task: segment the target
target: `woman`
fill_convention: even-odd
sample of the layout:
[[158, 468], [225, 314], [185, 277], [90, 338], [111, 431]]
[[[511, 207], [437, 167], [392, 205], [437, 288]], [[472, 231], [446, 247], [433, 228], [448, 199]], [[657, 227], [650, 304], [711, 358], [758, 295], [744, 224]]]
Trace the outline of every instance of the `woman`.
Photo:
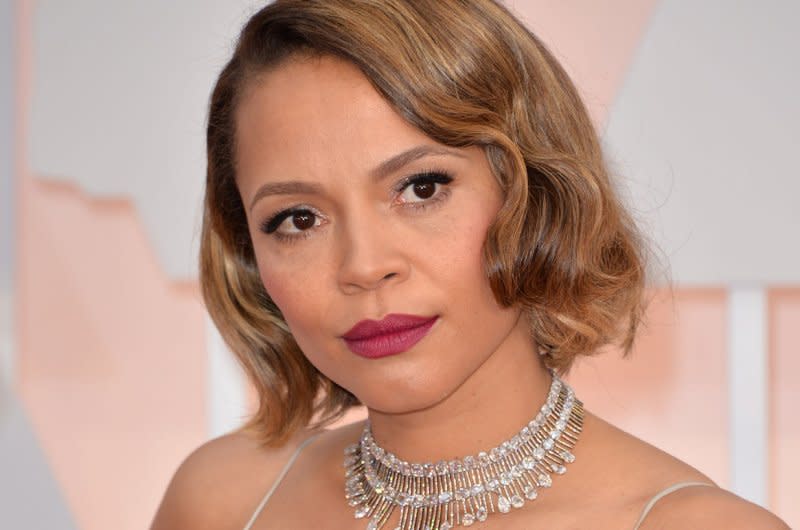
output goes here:
[[[644, 242], [613, 190], [593, 127], [571, 81], [546, 48], [501, 6], [489, 0], [279, 0], [251, 17], [213, 91], [208, 126], [208, 168], [201, 256], [202, 291], [212, 317], [259, 392], [260, 408], [244, 428], [203, 445], [185, 460], [169, 486], [152, 528], [358, 529], [362, 528], [443, 529], [474, 525], [487, 529], [572, 528], [787, 528], [774, 515], [719, 488], [701, 472], [618, 429], [584, 409], [576, 394], [559, 379], [576, 359], [615, 341], [629, 351], [643, 311]], [[368, 409], [368, 420], [332, 429], [323, 428], [359, 402]]]

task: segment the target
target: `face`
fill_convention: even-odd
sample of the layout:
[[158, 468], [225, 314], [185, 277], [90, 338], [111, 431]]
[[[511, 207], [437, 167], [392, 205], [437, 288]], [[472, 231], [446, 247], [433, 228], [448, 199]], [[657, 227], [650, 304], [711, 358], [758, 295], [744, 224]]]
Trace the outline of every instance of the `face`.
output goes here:
[[[386, 412], [406, 412], [430, 407], [456, 391], [498, 348], [519, 320], [519, 311], [497, 305], [482, 268], [482, 246], [488, 229], [502, 203], [501, 190], [480, 147], [454, 149], [436, 142], [401, 118], [355, 67], [335, 58], [293, 58], [250, 85], [237, 110], [237, 183], [245, 207], [260, 275], [267, 292], [281, 310], [296, 341], [311, 363], [332, 380], [354, 394], [369, 408]], [[357, 354], [342, 336], [362, 320], [380, 320], [390, 314], [415, 315], [427, 319], [438, 317], [420, 340], [401, 352], [373, 359]]]

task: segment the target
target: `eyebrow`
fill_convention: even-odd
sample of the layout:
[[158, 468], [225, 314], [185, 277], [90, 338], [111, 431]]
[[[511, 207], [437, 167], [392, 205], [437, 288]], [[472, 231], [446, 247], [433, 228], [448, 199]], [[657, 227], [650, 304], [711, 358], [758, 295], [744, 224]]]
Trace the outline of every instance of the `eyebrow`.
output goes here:
[[[384, 161], [369, 172], [372, 182], [378, 182], [387, 176], [399, 170], [414, 161], [427, 156], [454, 156], [462, 158], [467, 158], [464, 154], [454, 149], [445, 147], [424, 145], [411, 148]], [[250, 211], [258, 200], [266, 196], [275, 195], [308, 194], [322, 194], [322, 188], [319, 184], [300, 181], [287, 181], [283, 182], [266, 183], [258, 189], [250, 203]]]

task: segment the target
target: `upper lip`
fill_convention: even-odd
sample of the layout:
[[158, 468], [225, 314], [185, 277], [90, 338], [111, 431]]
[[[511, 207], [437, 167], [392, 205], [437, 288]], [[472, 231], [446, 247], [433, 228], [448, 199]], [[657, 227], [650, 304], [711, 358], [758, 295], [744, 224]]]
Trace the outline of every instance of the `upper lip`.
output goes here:
[[348, 340], [357, 340], [402, 331], [420, 326], [438, 317], [423, 316], [400, 314], [390, 314], [379, 320], [362, 320], [355, 325], [341, 337]]

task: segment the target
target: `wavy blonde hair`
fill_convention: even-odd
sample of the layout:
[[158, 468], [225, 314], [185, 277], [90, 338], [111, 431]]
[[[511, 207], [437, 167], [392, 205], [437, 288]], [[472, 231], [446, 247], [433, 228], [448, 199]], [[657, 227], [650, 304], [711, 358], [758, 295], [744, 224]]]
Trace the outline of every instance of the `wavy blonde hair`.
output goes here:
[[546, 352], [546, 363], [563, 374], [577, 356], [593, 354], [602, 346], [617, 342], [627, 355], [642, 317], [645, 245], [633, 221], [614, 190], [592, 122], [571, 80], [546, 47], [501, 5], [490, 0], [278, 0], [257, 12], [244, 26], [232, 57], [218, 78], [211, 97], [207, 131], [208, 164], [200, 258], [201, 289], [210, 314], [228, 346], [238, 358], [259, 394], [259, 408], [243, 428], [256, 430], [267, 444], [280, 444], [301, 427], [330, 422], [358, 403], [357, 398], [322, 374], [305, 358], [289, 331], [286, 322], [260, 281], [244, 210], [236, 184], [235, 109], [243, 91], [265, 73], [298, 54], [332, 55], [355, 64], [404, 119], [437, 141], [453, 147], [482, 146], [503, 191], [505, 201], [487, 235], [483, 254], [486, 275], [497, 301], [505, 307], [517, 304], [528, 313], [533, 338]]

